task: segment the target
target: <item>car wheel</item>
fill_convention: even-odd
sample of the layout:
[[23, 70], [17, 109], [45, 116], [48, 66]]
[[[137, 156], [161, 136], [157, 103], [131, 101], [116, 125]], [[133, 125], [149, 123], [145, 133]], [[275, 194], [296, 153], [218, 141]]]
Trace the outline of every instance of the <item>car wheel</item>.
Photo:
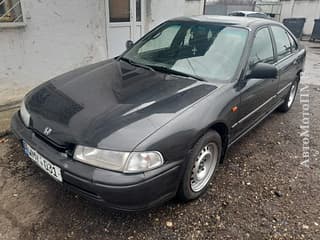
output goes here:
[[186, 201], [192, 200], [197, 198], [203, 194], [206, 190], [219, 164], [222, 150], [222, 141], [220, 135], [215, 131], [210, 131], [200, 138], [193, 148], [191, 152], [189, 160], [187, 164], [183, 178], [178, 191], [178, 196], [181, 200]]
[[292, 106], [295, 99], [298, 87], [298, 80], [296, 79], [292, 84], [290, 88], [290, 90], [288, 94], [285, 99], [284, 103], [283, 104], [279, 106], [278, 110], [281, 112], [285, 112], [289, 111]]

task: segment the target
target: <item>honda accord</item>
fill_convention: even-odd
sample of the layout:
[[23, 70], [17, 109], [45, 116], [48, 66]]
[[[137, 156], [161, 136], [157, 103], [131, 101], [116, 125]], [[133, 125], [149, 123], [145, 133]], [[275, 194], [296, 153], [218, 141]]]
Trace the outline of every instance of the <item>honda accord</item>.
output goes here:
[[21, 142], [26, 155], [54, 179], [68, 189], [94, 201], [116, 209], [129, 210], [140, 210], [152, 207], [176, 196], [185, 201], [196, 199], [204, 193], [229, 147], [275, 110], [287, 112], [293, 105], [305, 59], [306, 51], [288, 29], [279, 23], [265, 19], [222, 16], [179, 17], [165, 22], [154, 29], [135, 43], [128, 41], [126, 51], [120, 56], [71, 71], [42, 84], [31, 91], [25, 96], [20, 109], [14, 116], [11, 123], [12, 131]]

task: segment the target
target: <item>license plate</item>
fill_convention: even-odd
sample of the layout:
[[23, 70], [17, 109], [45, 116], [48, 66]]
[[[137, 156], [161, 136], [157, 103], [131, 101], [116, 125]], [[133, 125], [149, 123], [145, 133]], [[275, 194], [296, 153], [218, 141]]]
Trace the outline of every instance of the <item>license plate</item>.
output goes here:
[[62, 182], [62, 180], [61, 169], [53, 164], [42, 156], [35, 150], [26, 143], [24, 142], [23, 141], [24, 151], [28, 157], [32, 160], [42, 169], [57, 181]]

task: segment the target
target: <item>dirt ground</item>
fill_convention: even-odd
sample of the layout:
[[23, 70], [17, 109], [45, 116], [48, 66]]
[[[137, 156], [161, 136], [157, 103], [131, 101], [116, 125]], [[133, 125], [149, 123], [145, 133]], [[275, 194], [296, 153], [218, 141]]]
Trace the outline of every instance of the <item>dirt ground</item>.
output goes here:
[[[286, 114], [275, 112], [241, 140], [232, 146], [206, 194], [199, 199], [184, 205], [174, 199], [159, 208], [137, 213], [128, 213], [113, 211], [99, 207], [71, 193], [65, 191], [49, 177], [24, 156], [18, 142], [10, 135], [0, 138], [0, 239], [109, 239], [113, 240], [132, 239], [250, 239], [258, 240], [267, 239], [320, 239], [320, 108], [320, 85], [301, 85], [299, 92], [310, 96], [301, 98], [301, 100], [310, 99], [309, 103], [300, 102], [300, 97], [298, 96], [292, 109]], [[316, 69], [320, 61], [319, 55], [316, 61], [308, 62], [308, 67]], [[303, 138], [301, 126], [309, 126], [309, 136]], [[309, 153], [311, 158], [307, 162], [303, 155]], [[314, 72], [306, 73], [306, 77], [318, 73]], [[320, 51], [316, 47], [313, 51]]]

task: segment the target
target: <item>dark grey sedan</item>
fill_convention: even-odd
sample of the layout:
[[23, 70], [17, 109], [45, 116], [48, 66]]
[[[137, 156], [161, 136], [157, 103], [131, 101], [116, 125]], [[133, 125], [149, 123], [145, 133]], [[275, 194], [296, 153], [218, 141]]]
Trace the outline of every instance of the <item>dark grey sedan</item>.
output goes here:
[[218, 166], [229, 147], [276, 109], [285, 113], [290, 109], [294, 101], [303, 68], [306, 52], [289, 30], [279, 23], [262, 19], [235, 17], [202, 16], [190, 18], [179, 18], [168, 21], [155, 28], [136, 43], [128, 42], [128, 50], [119, 57], [81, 68], [57, 77], [39, 86], [27, 94], [18, 113], [12, 118], [12, 130], [20, 141], [26, 154], [41, 168], [65, 187], [85, 197], [113, 208], [127, 210], [145, 209], [161, 203], [177, 195], [184, 201], [195, 199], [205, 192]]

